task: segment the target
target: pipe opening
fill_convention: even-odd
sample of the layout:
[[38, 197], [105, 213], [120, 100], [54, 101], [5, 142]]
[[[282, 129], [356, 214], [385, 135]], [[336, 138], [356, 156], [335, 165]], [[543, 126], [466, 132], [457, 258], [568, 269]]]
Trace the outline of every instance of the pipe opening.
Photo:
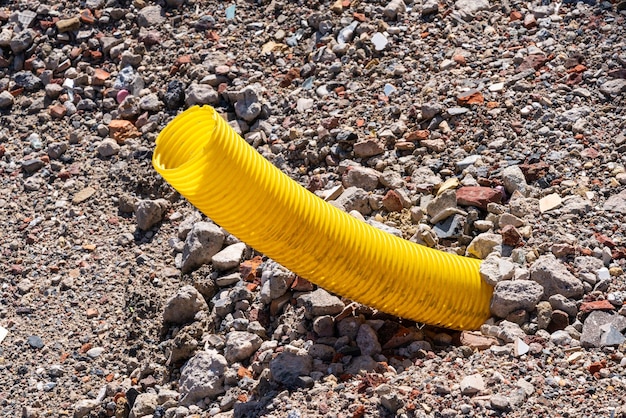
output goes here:
[[220, 116], [212, 108], [206, 107], [201, 108], [197, 106], [178, 116], [180, 123], [168, 125], [157, 138], [154, 153], [155, 168], [160, 172], [172, 172], [184, 169], [197, 163], [204, 155], [207, 148], [218, 138], [214, 132], [217, 125], [215, 118]]

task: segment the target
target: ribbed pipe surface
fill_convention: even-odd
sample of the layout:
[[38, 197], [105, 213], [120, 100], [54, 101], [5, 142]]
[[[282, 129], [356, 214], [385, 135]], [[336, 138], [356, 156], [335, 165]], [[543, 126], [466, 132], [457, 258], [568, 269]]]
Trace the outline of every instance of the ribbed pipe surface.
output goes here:
[[451, 329], [476, 329], [490, 316], [489, 307], [493, 289], [479, 277], [480, 260], [463, 257], [424, 247], [381, 231], [345, 213], [306, 190], [266, 160], [249, 145], [209, 106], [195, 106], [178, 115], [159, 135], [153, 157], [153, 166], [175, 189], [212, 220], [252, 247], [270, 257], [295, 273], [332, 292], [393, 315]]

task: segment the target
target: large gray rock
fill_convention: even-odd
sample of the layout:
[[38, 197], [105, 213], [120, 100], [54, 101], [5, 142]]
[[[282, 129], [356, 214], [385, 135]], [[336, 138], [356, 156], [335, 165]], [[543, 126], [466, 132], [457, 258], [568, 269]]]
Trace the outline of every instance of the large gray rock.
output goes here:
[[456, 0], [455, 6], [458, 12], [463, 19], [467, 20], [471, 20], [478, 11], [486, 10], [490, 7], [489, 0]]
[[53, 142], [52, 144], [48, 145], [48, 157], [49, 157], [54, 160], [58, 159], [61, 155], [65, 154], [65, 150], [66, 152], [68, 148], [67, 142]]
[[179, 385], [179, 390], [181, 394], [180, 404], [186, 406], [192, 405], [206, 397], [214, 399], [225, 392], [224, 385], [224, 376], [228, 363], [225, 358], [214, 350], [199, 352], [186, 363], [182, 370]]
[[82, 399], [77, 402], [74, 406], [74, 413], [73, 418], [82, 418], [86, 416], [93, 410], [100, 406], [100, 401], [93, 399]]
[[524, 195], [526, 195], [528, 185], [525, 179], [525, 177], [522, 171], [518, 165], [513, 165], [505, 168], [502, 172], [502, 178], [505, 189], [510, 194], [517, 190]]
[[305, 351], [293, 351], [284, 351], [277, 356], [277, 357], [270, 361], [270, 370], [275, 381], [289, 387], [294, 387], [298, 385], [298, 378], [301, 376], [308, 376], [312, 370], [312, 357]]
[[515, 271], [515, 265], [510, 261], [499, 257], [495, 254], [492, 254], [485, 259], [480, 265], [480, 275], [483, 280], [490, 285], [495, 286], [499, 282], [513, 278]]
[[6, 109], [12, 106], [15, 100], [13, 95], [8, 91], [4, 90], [5, 91], [0, 92], [0, 109]]
[[391, 0], [385, 7], [383, 11], [384, 15], [391, 20], [395, 20], [400, 15], [406, 12], [406, 6], [404, 0]]
[[241, 331], [233, 331], [227, 334], [224, 351], [224, 355], [227, 361], [231, 363], [244, 360], [251, 356], [261, 345], [263, 341], [261, 339], [258, 335], [249, 332]]
[[259, 116], [262, 110], [262, 106], [260, 102], [260, 89], [253, 86], [248, 86], [240, 91], [237, 95], [238, 99], [234, 105], [235, 112], [238, 118], [245, 120], [247, 122], [251, 122]]
[[577, 315], [578, 309], [574, 300], [571, 300], [561, 295], [557, 294], [550, 297], [549, 301], [553, 310], [559, 310], [564, 312], [568, 314], [568, 316], [573, 317]]
[[132, 408], [129, 414], [129, 418], [139, 418], [143, 417], [147, 415], [151, 416], [155, 411], [158, 404], [157, 402], [158, 396], [156, 393], [140, 393], [136, 398]]
[[214, 255], [218, 253], [222, 247], [225, 237], [223, 232], [217, 225], [207, 222], [197, 222], [188, 233], [183, 250], [181, 269], [183, 273], [189, 272], [210, 261]]
[[149, 27], [157, 25], [163, 22], [165, 18], [162, 14], [162, 10], [161, 6], [156, 5], [152, 6], [147, 6], [143, 8], [138, 12], [137, 17], [137, 24], [141, 27]]
[[188, 106], [209, 104], [210, 105], [216, 105], [219, 101], [219, 94], [214, 88], [209, 85], [205, 84], [199, 84], [193, 83], [187, 88], [186, 93], [186, 97], [185, 102]]
[[176, 295], [173, 296], [166, 301], [164, 309], [163, 318], [164, 323], [173, 324], [183, 324], [192, 321], [197, 313], [204, 310], [208, 310], [208, 305], [200, 293], [192, 285], [186, 285], [179, 290]]
[[618, 345], [624, 341], [624, 337], [621, 333], [626, 329], [626, 317], [616, 314], [600, 311], [593, 311], [588, 316], [584, 322], [580, 342], [583, 347], [590, 348], [596, 347]]
[[305, 315], [309, 318], [325, 315], [335, 315], [341, 312], [345, 306], [343, 302], [337, 297], [329, 293], [323, 289], [319, 288], [319, 289], [301, 296], [297, 299], [297, 305], [300, 307], [305, 307]]
[[156, 200], [140, 200], [136, 206], [136, 218], [138, 227], [144, 231], [149, 229], [154, 225], [162, 220], [165, 213], [169, 205], [168, 201], [164, 199], [158, 199]]
[[607, 211], [620, 213], [622, 214], [626, 214], [626, 190], [619, 193], [608, 198], [604, 204], [603, 209]]
[[342, 183], [345, 188], [356, 187], [368, 191], [372, 191], [377, 187], [379, 182], [380, 172], [370, 168], [359, 166], [350, 166], [345, 172], [342, 177]]
[[543, 298], [547, 299], [555, 294], [559, 294], [568, 298], [577, 298], [583, 296], [583, 286], [581, 281], [570, 273], [564, 265], [551, 254], [539, 257], [533, 264], [530, 269], [531, 280], [535, 281], [543, 287], [544, 291]]
[[350, 213], [354, 209], [363, 215], [368, 215], [373, 211], [369, 204], [368, 193], [363, 189], [355, 187], [349, 187], [334, 201], [330, 203]]
[[543, 290], [542, 286], [535, 282], [530, 280], [520, 280], [510, 281], [509, 280], [500, 282], [495, 286], [490, 308], [492, 313], [498, 317], [505, 318], [514, 311], [522, 309], [528, 311], [532, 311], [540, 300], [543, 294]]
[[382, 352], [382, 349], [380, 344], [376, 333], [372, 327], [367, 324], [362, 324], [359, 329], [356, 339], [356, 343], [360, 350], [362, 355], [373, 356]]
[[346, 373], [353, 375], [364, 374], [370, 373], [376, 370], [379, 365], [371, 356], [365, 355], [354, 357], [349, 365], [346, 369]]
[[626, 92], [626, 79], [615, 79], [607, 81], [600, 86], [600, 91], [604, 94], [608, 96], [617, 96], [622, 93]]

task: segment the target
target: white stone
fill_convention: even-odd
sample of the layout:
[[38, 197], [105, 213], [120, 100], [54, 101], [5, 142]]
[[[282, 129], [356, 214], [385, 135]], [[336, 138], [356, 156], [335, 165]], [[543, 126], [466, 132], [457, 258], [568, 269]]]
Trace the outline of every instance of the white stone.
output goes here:
[[599, 280], [606, 280], [611, 278], [609, 270], [605, 267], [602, 268], [596, 271], [596, 274]]
[[541, 213], [549, 211], [556, 208], [562, 204], [562, 199], [557, 193], [553, 193], [543, 197], [539, 201], [539, 208]]
[[475, 375], [470, 375], [463, 378], [460, 383], [460, 387], [462, 395], [472, 395], [481, 392], [485, 390], [485, 384], [483, 379], [480, 374], [473, 374]]
[[379, 32], [377, 32], [372, 36], [371, 40], [376, 50], [377, 51], [381, 51], [385, 49], [389, 41], [385, 35]]
[[213, 256], [212, 259], [213, 267], [218, 270], [223, 271], [238, 267], [240, 262], [247, 247], [245, 243], [237, 243], [229, 246], [225, 248]]
[[529, 345], [519, 338], [517, 338], [514, 343], [514, 355], [517, 357], [521, 356], [527, 353], [530, 349]]
[[296, 110], [301, 113], [303, 113], [307, 110], [313, 107], [314, 103], [314, 100], [309, 98], [299, 98], [297, 101]]
[[494, 92], [498, 92], [503, 90], [504, 88], [504, 83], [502, 82], [498, 82], [500, 83], [495, 83], [490, 85], [488, 88], [489, 91]]

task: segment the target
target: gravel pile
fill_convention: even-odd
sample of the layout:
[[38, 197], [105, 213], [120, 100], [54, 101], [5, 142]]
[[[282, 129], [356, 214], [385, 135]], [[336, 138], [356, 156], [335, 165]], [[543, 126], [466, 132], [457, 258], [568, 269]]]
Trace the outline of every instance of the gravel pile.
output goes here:
[[[626, 417], [626, 284], [624, 280], [626, 195], [626, 1], [617, 1], [354, 1], [71, 0], [63, 3], [27, 1], [0, 7], [0, 417], [320, 417], [595, 416]], [[456, 332], [392, 317], [320, 289], [247, 246], [191, 206], [157, 175], [150, 163], [156, 135], [176, 114], [195, 104], [211, 104], [260, 153], [310, 191], [379, 228], [429, 247], [482, 259], [481, 277], [495, 287], [490, 319], [477, 331]]]

